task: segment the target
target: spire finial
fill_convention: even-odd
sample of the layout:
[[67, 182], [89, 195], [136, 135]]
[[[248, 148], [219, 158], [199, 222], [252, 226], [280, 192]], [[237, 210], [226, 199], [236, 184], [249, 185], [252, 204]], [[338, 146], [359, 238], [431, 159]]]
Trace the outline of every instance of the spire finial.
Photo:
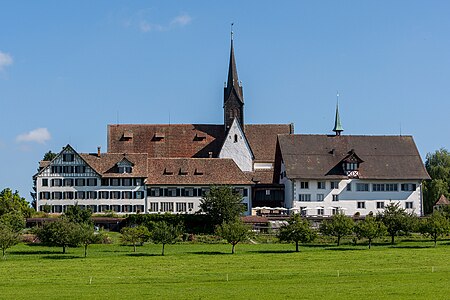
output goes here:
[[340, 120], [339, 109], [339, 92], [337, 91], [336, 97], [337, 95], [336, 107], [335, 124], [333, 130], [336, 134], [336, 136], [338, 136], [342, 134], [340, 133], [344, 130], [343, 128]]
[[232, 22], [231, 25], [231, 40], [233, 40], [233, 33], [234, 35], [233, 28], [234, 22]]

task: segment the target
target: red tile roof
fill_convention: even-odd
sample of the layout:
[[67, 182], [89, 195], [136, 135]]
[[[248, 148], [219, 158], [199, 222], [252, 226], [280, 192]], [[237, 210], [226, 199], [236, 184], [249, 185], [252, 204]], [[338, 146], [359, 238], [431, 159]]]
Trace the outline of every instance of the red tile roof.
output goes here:
[[204, 158], [150, 158], [148, 161], [148, 175], [147, 184], [152, 185], [251, 185], [252, 183], [239, 168], [232, 159]]
[[443, 195], [441, 195], [439, 199], [436, 201], [435, 205], [450, 205], [450, 201]]
[[275, 159], [275, 152], [278, 134], [287, 134], [291, 133], [291, 124], [250, 124], [245, 126], [245, 134], [255, 157], [255, 161], [266, 162], [273, 162]]
[[[102, 153], [100, 157], [96, 154], [87, 154], [81, 153], [80, 156], [98, 173], [103, 177], [128, 177], [147, 178], [147, 154], [128, 154], [106, 153]], [[117, 173], [116, 164], [124, 159], [124, 158], [133, 164], [132, 173]]]
[[421, 180], [430, 178], [424, 167], [419, 153], [411, 136], [348, 136], [308, 135], [299, 134], [295, 135], [278, 135], [282, 157], [286, 167], [287, 178], [313, 178], [320, 179], [345, 178], [340, 164], [352, 149], [363, 161], [359, 166], [360, 179], [398, 179]]

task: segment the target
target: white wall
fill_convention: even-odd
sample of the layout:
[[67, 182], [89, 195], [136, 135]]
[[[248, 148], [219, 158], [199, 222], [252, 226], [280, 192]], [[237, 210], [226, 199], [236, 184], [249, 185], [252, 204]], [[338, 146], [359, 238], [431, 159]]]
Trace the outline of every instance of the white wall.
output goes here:
[[[230, 128], [221, 150], [219, 154], [219, 158], [232, 158], [242, 171], [253, 171], [253, 157], [249, 146], [247, 142], [244, 134], [238, 123], [235, 118]], [[237, 137], [237, 139], [234, 138]]]
[[[292, 183], [294, 193], [291, 197], [294, 208], [299, 209], [306, 206], [306, 215], [318, 215], [317, 208], [323, 207], [325, 216], [332, 214], [332, 207], [340, 207], [346, 215], [353, 215], [358, 212], [362, 215], [366, 215], [372, 212], [375, 214], [384, 209], [377, 209], [377, 202], [383, 202], [385, 206], [391, 201], [395, 202], [399, 202], [402, 208], [406, 208], [406, 202], [412, 202], [413, 208], [406, 211], [413, 212], [418, 215], [422, 215], [421, 197], [421, 182], [417, 181], [368, 180], [350, 179], [337, 181], [339, 182], [338, 188], [331, 189], [331, 180], [325, 180], [325, 189], [318, 189], [318, 180], [294, 179], [296, 180], [286, 180], [284, 183], [287, 191]], [[383, 191], [385, 192], [372, 191], [372, 183], [398, 184], [398, 191]], [[401, 183], [415, 183], [417, 188], [413, 191], [401, 191]], [[356, 191], [356, 183], [369, 183], [369, 191]], [[307, 194], [311, 195], [311, 201], [299, 201], [299, 194]], [[308, 182], [309, 188], [305, 189], [300, 188], [302, 180]], [[317, 194], [324, 194], [324, 201], [317, 201]], [[357, 202], [364, 202], [366, 208], [357, 208]], [[333, 195], [338, 195], [339, 201], [333, 201]], [[347, 191], [347, 184], [351, 184], [351, 191]], [[285, 196], [290, 196], [287, 192]], [[287, 204], [290, 201], [286, 199]]]

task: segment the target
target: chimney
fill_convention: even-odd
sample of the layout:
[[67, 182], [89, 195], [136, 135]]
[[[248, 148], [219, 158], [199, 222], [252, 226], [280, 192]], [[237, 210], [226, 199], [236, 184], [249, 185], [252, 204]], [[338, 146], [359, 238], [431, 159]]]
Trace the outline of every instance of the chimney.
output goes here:
[[289, 124], [290, 134], [294, 134], [294, 123], [291, 123]]
[[97, 156], [100, 157], [101, 155], [101, 148], [99, 145], [97, 148]]
[[209, 153], [208, 151], [209, 158], [212, 158], [213, 154], [214, 153], [210, 151]]

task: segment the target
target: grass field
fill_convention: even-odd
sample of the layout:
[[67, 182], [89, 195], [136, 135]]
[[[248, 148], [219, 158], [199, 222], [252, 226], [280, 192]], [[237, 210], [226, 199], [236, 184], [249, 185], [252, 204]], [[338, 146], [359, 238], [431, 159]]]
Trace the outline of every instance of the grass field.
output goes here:
[[6, 260], [0, 260], [0, 299], [98, 299], [103, 298], [120, 299], [308, 299], [450, 299], [450, 242], [446, 241], [440, 243], [437, 248], [433, 248], [431, 242], [400, 242], [395, 246], [376, 246], [369, 250], [364, 246], [316, 246], [302, 247], [299, 253], [292, 252], [295, 246], [284, 244], [248, 244], [238, 245], [236, 255], [230, 255], [230, 245], [218, 244], [179, 244], [166, 246], [166, 256], [160, 256], [160, 246], [151, 244], [139, 247], [137, 253], [132, 253], [132, 247], [117, 245], [90, 245], [87, 258], [83, 258], [83, 248], [69, 248], [66, 255], [61, 254], [61, 249], [20, 244], [9, 249]]

